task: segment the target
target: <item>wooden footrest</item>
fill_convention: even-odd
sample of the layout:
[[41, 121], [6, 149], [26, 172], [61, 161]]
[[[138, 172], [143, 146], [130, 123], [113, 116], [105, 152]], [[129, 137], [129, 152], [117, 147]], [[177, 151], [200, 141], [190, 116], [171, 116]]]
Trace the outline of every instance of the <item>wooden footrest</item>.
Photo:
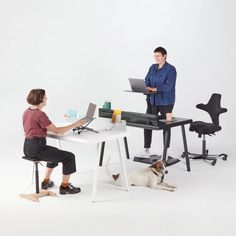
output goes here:
[[35, 202], [39, 202], [39, 198], [47, 196], [56, 196], [56, 193], [55, 193], [51, 191], [41, 189], [39, 193], [25, 194], [20, 194], [21, 197]]

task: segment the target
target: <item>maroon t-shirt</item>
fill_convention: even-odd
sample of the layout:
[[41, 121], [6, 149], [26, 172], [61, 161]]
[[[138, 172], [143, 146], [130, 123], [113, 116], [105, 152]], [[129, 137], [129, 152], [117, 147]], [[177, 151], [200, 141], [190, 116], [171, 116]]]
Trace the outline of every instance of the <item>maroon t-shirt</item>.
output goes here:
[[38, 137], [46, 137], [47, 135], [47, 131], [46, 127], [50, 125], [52, 123], [49, 119], [47, 115], [42, 111], [38, 109], [31, 109], [29, 108], [24, 112], [23, 117], [23, 125], [25, 133], [25, 137], [29, 138]]

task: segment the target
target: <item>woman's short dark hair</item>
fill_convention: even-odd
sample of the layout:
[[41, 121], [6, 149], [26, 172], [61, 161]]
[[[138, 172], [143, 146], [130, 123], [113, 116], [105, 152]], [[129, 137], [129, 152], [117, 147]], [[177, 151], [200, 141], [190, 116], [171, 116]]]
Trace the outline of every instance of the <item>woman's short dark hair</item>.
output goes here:
[[31, 105], [38, 105], [43, 102], [43, 101], [45, 94], [45, 90], [43, 89], [32, 89], [29, 93], [26, 100], [27, 100], [27, 102]]
[[157, 47], [154, 51], [154, 53], [158, 52], [162, 54], [162, 56], [167, 55], [167, 52], [165, 48], [161, 47]]

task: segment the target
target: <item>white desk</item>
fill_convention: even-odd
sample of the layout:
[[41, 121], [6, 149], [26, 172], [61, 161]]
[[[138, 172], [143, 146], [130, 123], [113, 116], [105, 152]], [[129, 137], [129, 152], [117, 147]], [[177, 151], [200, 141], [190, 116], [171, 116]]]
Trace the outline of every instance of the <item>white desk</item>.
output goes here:
[[[120, 139], [128, 136], [130, 134], [124, 130], [113, 130], [115, 129], [108, 130], [112, 127], [112, 123], [108, 119], [104, 118], [96, 118], [88, 127], [93, 128], [100, 133], [96, 133], [89, 131], [85, 131], [78, 135], [76, 131], [75, 132], [71, 131], [63, 135], [56, 135], [51, 133], [47, 133], [49, 138], [56, 139], [58, 144], [58, 148], [61, 149], [61, 140], [65, 141], [81, 143], [86, 144], [95, 144], [97, 145], [95, 162], [94, 171], [93, 183], [92, 196], [92, 202], [95, 202], [98, 178], [98, 171], [99, 167], [101, 143], [106, 141], [110, 141], [112, 140], [116, 141], [118, 150], [119, 157], [124, 174], [125, 180], [125, 188], [128, 192], [129, 186], [125, 164], [124, 156], [121, 152]], [[68, 120], [63, 122], [56, 122], [56, 125], [59, 126], [68, 125]]]

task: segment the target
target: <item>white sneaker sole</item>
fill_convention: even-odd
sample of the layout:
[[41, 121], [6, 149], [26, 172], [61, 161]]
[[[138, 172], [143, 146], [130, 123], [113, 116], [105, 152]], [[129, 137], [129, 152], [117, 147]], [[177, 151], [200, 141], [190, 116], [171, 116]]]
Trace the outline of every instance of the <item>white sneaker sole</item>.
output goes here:
[[150, 158], [151, 156], [151, 154], [136, 154], [135, 156], [143, 158]]

